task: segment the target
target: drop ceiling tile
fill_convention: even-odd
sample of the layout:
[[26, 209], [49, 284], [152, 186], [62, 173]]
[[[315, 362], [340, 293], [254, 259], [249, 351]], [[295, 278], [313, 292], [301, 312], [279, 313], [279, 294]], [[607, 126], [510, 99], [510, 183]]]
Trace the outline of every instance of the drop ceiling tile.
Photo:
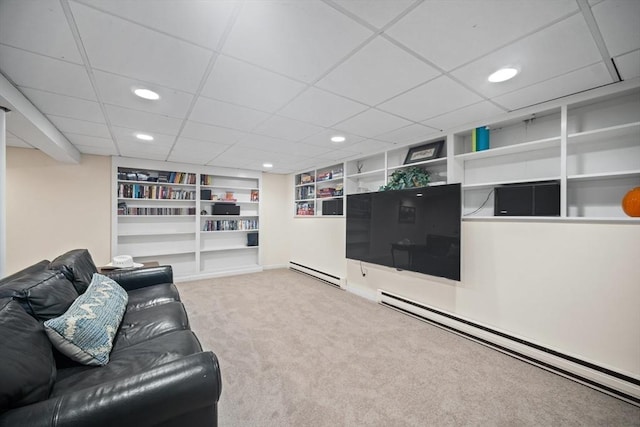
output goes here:
[[111, 138], [106, 138], [70, 133], [65, 133], [65, 135], [72, 144], [77, 147], [91, 147], [102, 150], [108, 151], [112, 150], [115, 151], [115, 145]]
[[373, 106], [437, 76], [440, 72], [407, 52], [381, 37], [377, 37], [323, 78], [315, 85], [332, 92], [338, 93], [368, 105]]
[[[179, 118], [184, 118], [190, 106], [194, 96], [191, 94], [144, 81], [138, 80], [100, 71], [94, 71], [95, 81], [102, 100], [105, 104], [109, 104], [121, 107]], [[154, 101], [143, 99], [133, 94], [133, 90], [141, 88], [149, 89], [154, 91], [160, 95], [160, 99]]]
[[353, 144], [352, 144], [345, 148], [349, 151], [356, 152], [360, 154], [367, 154], [386, 151], [394, 147], [394, 143], [385, 142], [373, 139], [369, 139]]
[[[86, 51], [92, 66], [97, 69], [107, 71], [193, 93], [198, 87], [211, 57], [213, 53], [204, 49], [102, 12], [78, 3], [72, 2], [71, 7]], [[108, 29], [108, 37], [105, 37], [105, 29]]]
[[480, 97], [454, 81], [448, 77], [442, 76], [416, 88], [378, 106], [378, 108], [409, 119], [415, 121], [420, 121], [481, 101]]
[[147, 147], [138, 147], [126, 146], [120, 151], [120, 155], [124, 157], [137, 158], [145, 160], [150, 160], [165, 161], [168, 155], [169, 151], [169, 147], [161, 147], [157, 148]]
[[[318, 145], [316, 146], [326, 147], [327, 150], [332, 149], [336, 149], [343, 146], [357, 143], [366, 139], [366, 138], [334, 129], [327, 129], [319, 133], [306, 138], [302, 142], [305, 144]], [[347, 139], [341, 143], [335, 143], [330, 140], [334, 135], [342, 135]]]
[[153, 114], [111, 105], [106, 105], [105, 108], [111, 124], [117, 126], [131, 129], [138, 132], [149, 133], [154, 134], [177, 135], [182, 124], [182, 120], [157, 114]]
[[200, 96], [196, 102], [195, 106], [189, 118], [190, 120], [207, 124], [241, 130], [249, 131], [267, 118], [269, 114], [260, 111], [210, 99]]
[[203, 96], [272, 113], [281, 108], [303, 90], [307, 85], [236, 59], [221, 55], [217, 59], [215, 64], [201, 93]]
[[422, 123], [433, 128], [447, 131], [460, 126], [490, 118], [507, 112], [507, 110], [500, 108], [488, 101], [483, 101], [472, 105], [423, 121]]
[[[477, 91], [488, 97], [493, 97], [531, 85], [601, 61], [601, 57], [582, 15], [575, 15], [550, 27], [544, 32], [534, 34], [496, 51], [453, 72], [452, 75]], [[514, 78], [508, 81], [500, 83], [489, 83], [487, 77], [492, 73], [503, 66], [514, 66], [520, 69], [520, 73]], [[557, 97], [552, 93], [540, 94], [550, 99]]]
[[116, 2], [110, 2], [102, 0], [83, 0], [84, 3], [118, 16], [144, 25], [167, 34], [174, 36], [211, 49], [216, 49], [221, 40], [228, 22], [237, 3], [232, 1], [200, 1], [166, 0], [159, 2], [155, 0], [120, 0]]
[[378, 0], [373, 2], [369, 0], [334, 0], [334, 2], [373, 26], [377, 28], [381, 28], [394, 19], [415, 2], [413, 0]]
[[272, 1], [246, 2], [223, 48], [223, 53], [227, 54], [308, 83], [312, 82], [374, 33], [370, 31], [323, 2], [314, 0], [300, 1]]
[[324, 128], [299, 121], [280, 116], [274, 115], [254, 129], [255, 133], [261, 134], [277, 138], [293, 141], [299, 141], [322, 131]]
[[162, 147], [163, 151], [165, 146], [168, 150], [173, 144], [175, 140], [175, 136], [160, 134], [153, 134], [154, 140], [152, 141], [142, 141], [137, 139], [135, 135], [138, 131], [127, 128], [112, 126], [112, 130], [117, 140], [119, 146], [122, 151], [127, 146], [130, 150], [131, 147], [140, 148], [146, 150], [155, 147]]
[[440, 133], [439, 130], [425, 126], [421, 124], [412, 124], [376, 137], [376, 139], [396, 144], [404, 145], [424, 141], [430, 138], [434, 135]]
[[577, 3], [573, 0], [558, 0], [545, 2], [542, 8], [538, 0], [486, 0], [480, 1], [451, 0], [447, 1], [428, 1], [421, 4], [391, 27], [385, 33], [397, 40], [443, 69], [448, 71], [482, 56], [503, 45], [551, 23], [560, 18], [578, 10]]
[[629, 80], [635, 78], [640, 77], [640, 50], [637, 50], [616, 58], [615, 59], [616, 66], [623, 80]]
[[393, 115], [374, 109], [369, 109], [353, 117], [334, 126], [334, 128], [365, 137], [371, 138], [411, 124], [411, 122]]
[[236, 145], [239, 147], [253, 148], [267, 152], [277, 153], [281, 156], [299, 155], [314, 156], [326, 152], [327, 149], [317, 146], [288, 141], [255, 134], [248, 136]]
[[206, 141], [223, 143], [228, 144], [232, 144], [246, 136], [246, 132], [239, 131], [237, 130], [188, 121], [181, 133], [181, 137]]
[[76, 148], [83, 154], [97, 155], [104, 156], [110, 156], [118, 154], [112, 143], [111, 146], [91, 146], [85, 145], [75, 144]]
[[238, 165], [242, 165], [251, 160], [255, 160], [263, 162], [268, 161], [272, 161], [274, 154], [275, 153], [247, 146], [236, 144], [216, 157], [215, 161], [221, 161]]
[[6, 142], [7, 146], [22, 148], [34, 148], [20, 138], [14, 135], [7, 132], [6, 138]]
[[611, 0], [604, 1], [592, 7], [592, 11], [609, 53], [613, 57], [618, 56], [640, 48], [640, 1], [634, 0]]
[[212, 142], [208, 142], [181, 137], [178, 139], [169, 156], [168, 161], [201, 164], [205, 164], [210, 160], [223, 152], [230, 147], [230, 145]]
[[86, 121], [53, 115], [47, 115], [47, 117], [54, 125], [59, 130], [64, 133], [73, 133], [90, 136], [106, 138], [110, 138], [111, 136], [107, 127], [105, 124]]
[[5, 44], [22, 49], [60, 59], [82, 64], [82, 60], [80, 56], [60, 3], [46, 0], [32, 0], [28, 1], [0, 1], [0, 40]]
[[89, 100], [96, 100], [95, 94], [85, 69], [83, 66], [64, 61], [54, 59], [5, 46], [0, 45], [1, 72], [18, 86], [43, 90], [64, 95], [77, 97]]
[[35, 89], [23, 88], [19, 89], [42, 113], [46, 114], [63, 115], [77, 119], [100, 123], [105, 123], [104, 116], [99, 104], [96, 102]]
[[367, 106], [313, 87], [311, 87], [279, 112], [280, 115], [299, 120], [324, 127], [329, 127], [367, 109]]
[[611, 82], [611, 78], [606, 68], [603, 63], [598, 63], [563, 75], [513, 92], [496, 97], [493, 100], [500, 105], [512, 110], [528, 106], [548, 100], [551, 93], [556, 97], [564, 96], [607, 84]]

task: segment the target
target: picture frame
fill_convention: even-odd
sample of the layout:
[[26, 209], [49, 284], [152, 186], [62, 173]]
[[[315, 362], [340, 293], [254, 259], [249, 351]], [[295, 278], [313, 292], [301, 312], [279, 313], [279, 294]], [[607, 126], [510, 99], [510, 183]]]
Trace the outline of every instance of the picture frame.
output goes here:
[[415, 223], [416, 217], [416, 207], [400, 205], [399, 208], [399, 212], [398, 223]]
[[433, 159], [438, 158], [444, 144], [444, 140], [439, 140], [441, 141], [437, 141], [410, 148], [404, 160], [404, 164], [408, 164], [420, 162]]

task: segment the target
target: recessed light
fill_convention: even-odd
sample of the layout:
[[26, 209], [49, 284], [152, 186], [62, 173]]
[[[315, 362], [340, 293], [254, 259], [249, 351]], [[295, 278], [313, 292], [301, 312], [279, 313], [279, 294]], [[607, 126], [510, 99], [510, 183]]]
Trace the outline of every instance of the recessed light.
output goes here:
[[263, 167], [266, 168], [272, 168], [273, 166], [273, 164], [269, 163], [263, 163]]
[[335, 143], [340, 143], [345, 141], [346, 139], [345, 137], [340, 135], [336, 135], [336, 136], [331, 137], [331, 141]]
[[503, 68], [498, 70], [492, 74], [488, 77], [488, 81], [494, 83], [503, 82], [508, 80], [514, 77], [518, 74], [518, 70], [515, 68], [506, 67], [508, 68]]
[[149, 100], [157, 100], [160, 98], [159, 94], [155, 92], [148, 89], [140, 88], [138, 88], [133, 91], [136, 96]]
[[150, 135], [141, 133], [136, 133], [135, 135], [137, 139], [139, 139], [145, 141], [153, 141], [154, 139], [154, 137]]

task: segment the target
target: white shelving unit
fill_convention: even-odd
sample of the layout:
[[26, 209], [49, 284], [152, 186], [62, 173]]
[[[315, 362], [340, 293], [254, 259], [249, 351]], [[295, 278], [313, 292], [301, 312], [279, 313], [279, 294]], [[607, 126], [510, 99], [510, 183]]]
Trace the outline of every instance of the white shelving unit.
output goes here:
[[[638, 83], [630, 82], [578, 94], [517, 113], [506, 114], [499, 120], [475, 125], [490, 127], [490, 149], [472, 152], [472, 128], [454, 129], [446, 137], [446, 141], [438, 158], [404, 165], [408, 151], [412, 148], [443, 139], [442, 137], [345, 162], [345, 195], [376, 191], [387, 183], [393, 172], [412, 166], [424, 168], [431, 173], [430, 185], [461, 182], [463, 193], [463, 220], [521, 221], [640, 222], [637, 218], [627, 218], [621, 207], [621, 201], [626, 192], [640, 185], [640, 89]], [[502, 185], [534, 182], [538, 181], [556, 181], [560, 183], [561, 204], [559, 217], [494, 217], [494, 189]], [[298, 181], [303, 174], [297, 174], [295, 189], [311, 187], [316, 191], [317, 183], [305, 184]], [[315, 196], [307, 201], [297, 199], [295, 203], [308, 202], [314, 207], [319, 203]], [[309, 171], [315, 177], [316, 171]]]
[[[112, 171], [115, 193], [112, 199], [113, 222], [112, 235], [112, 255], [131, 254], [137, 262], [153, 261], [172, 265], [176, 280], [185, 280], [245, 272], [260, 271], [260, 247], [248, 245], [248, 233], [259, 233], [261, 172], [195, 166], [126, 158], [114, 157], [112, 163]], [[240, 206], [240, 215], [211, 215], [213, 203], [234, 203]], [[187, 183], [165, 183], [157, 182], [172, 172], [181, 172], [187, 176]], [[172, 193], [186, 199], [166, 199], [166, 194], [158, 191], [160, 187], [173, 189]], [[230, 228], [240, 228], [232, 231], [226, 229], [206, 231], [208, 222]], [[133, 198], [129, 192], [122, 194], [123, 189], [130, 187], [139, 191]], [[139, 171], [144, 179], [131, 179]], [[126, 204], [127, 211], [123, 211], [122, 203]]]
[[[338, 207], [344, 205], [344, 164], [339, 163], [309, 171], [306, 171], [295, 175], [294, 180], [294, 215], [297, 217], [315, 217], [320, 216], [331, 217], [342, 216], [342, 210]], [[336, 202], [332, 204], [334, 209], [330, 211], [323, 211], [324, 206], [330, 206], [322, 202], [331, 200]]]

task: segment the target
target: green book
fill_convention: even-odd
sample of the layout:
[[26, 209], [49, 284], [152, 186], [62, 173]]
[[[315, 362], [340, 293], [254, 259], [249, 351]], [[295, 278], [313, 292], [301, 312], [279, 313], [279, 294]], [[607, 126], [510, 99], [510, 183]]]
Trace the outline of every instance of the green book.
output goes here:
[[476, 152], [477, 150], [477, 131], [475, 128], [472, 130], [471, 143], [471, 150], [472, 152]]

